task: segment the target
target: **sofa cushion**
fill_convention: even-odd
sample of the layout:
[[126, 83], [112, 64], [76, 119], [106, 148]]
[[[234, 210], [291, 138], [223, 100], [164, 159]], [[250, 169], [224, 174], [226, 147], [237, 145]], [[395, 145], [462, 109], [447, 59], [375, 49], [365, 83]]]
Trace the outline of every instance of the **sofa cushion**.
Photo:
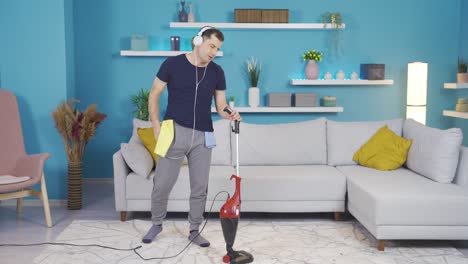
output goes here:
[[214, 135], [215, 133], [216, 147], [212, 151], [212, 155], [211, 164], [216, 165], [231, 165], [232, 161], [231, 160], [231, 136], [230, 121], [225, 119], [219, 120], [213, 122]]
[[323, 165], [295, 165], [293, 166], [245, 166], [240, 168], [240, 175], [242, 178], [242, 199], [245, 201], [282, 201], [286, 200], [293, 201], [342, 201], [345, 199], [346, 185], [346, 177], [334, 167]]
[[353, 156], [353, 160], [364, 166], [381, 170], [393, 170], [399, 168], [405, 163], [409, 149], [411, 145], [411, 141], [398, 136], [385, 125], [385, 126], [379, 129]]
[[139, 128], [137, 129], [137, 133], [141, 142], [142, 142], [144, 146], [155, 161], [157, 161], [158, 157], [158, 156], [155, 152], [156, 143], [157, 143], [154, 136], [154, 132], [152, 127], [150, 128]]
[[435, 181], [443, 183], [449, 183], [453, 181], [457, 167], [460, 149], [462, 141], [462, 131], [458, 128], [454, 128], [442, 130], [425, 126], [411, 119], [405, 121], [403, 128], [403, 136], [414, 141], [409, 151], [406, 165], [410, 169], [418, 173]]
[[143, 145], [143, 144], [139, 138], [137, 131], [138, 128], [148, 128], [152, 127], [152, 125], [150, 121], [146, 121], [134, 118], [132, 122], [133, 122], [133, 124], [132, 135], [129, 141], [129, 143], [134, 143]]
[[[212, 200], [219, 191], [225, 190], [232, 194], [234, 190], [234, 182], [229, 180], [230, 176], [235, 173], [234, 167], [230, 166], [216, 166], [212, 165], [210, 168], [209, 182], [208, 195], [207, 200]], [[151, 200], [151, 195], [153, 187], [154, 169], [150, 174], [150, 176], [146, 178], [133, 172], [128, 175], [126, 179], [126, 199], [136, 199]], [[190, 194], [190, 186], [188, 166], [182, 166], [180, 172], [178, 179], [169, 197], [170, 200], [184, 200], [188, 202]], [[221, 200], [227, 197], [224, 195], [219, 195], [217, 199]]]
[[441, 184], [419, 175], [403, 167], [393, 171], [381, 171], [357, 165], [353, 166], [340, 166], [336, 167], [347, 177], [348, 193], [348, 206], [356, 210], [370, 222], [376, 225], [398, 225], [433, 226], [468, 225], [468, 191], [464, 187], [453, 184]]
[[386, 125], [398, 136], [402, 136], [402, 131], [403, 119], [396, 119], [394, 120], [367, 122], [347, 122], [327, 121], [327, 139], [328, 165], [334, 166], [341, 165], [354, 165], [358, 164], [353, 160], [354, 153], [374, 135], [378, 129]]
[[[256, 124], [240, 123], [239, 148], [239, 161], [241, 165], [297, 165], [320, 164], [326, 164], [326, 118], [320, 118], [314, 120], [294, 123], [278, 124]], [[236, 145], [235, 134], [232, 134], [232, 151], [233, 165], [236, 161]]]
[[154, 166], [154, 161], [152, 157], [145, 147], [140, 144], [136, 144], [132, 143], [133, 144], [121, 143], [121, 152], [124, 159], [129, 168], [137, 174], [147, 178], [151, 171]]
[[460, 149], [460, 153], [459, 158], [456, 175], [453, 182], [459, 185], [463, 185], [464, 186], [468, 185], [468, 148], [463, 146]]

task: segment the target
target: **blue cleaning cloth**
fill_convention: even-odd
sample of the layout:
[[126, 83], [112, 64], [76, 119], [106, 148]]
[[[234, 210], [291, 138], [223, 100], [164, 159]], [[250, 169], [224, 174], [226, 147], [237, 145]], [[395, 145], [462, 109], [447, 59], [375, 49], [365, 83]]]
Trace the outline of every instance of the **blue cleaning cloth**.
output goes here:
[[205, 132], [205, 146], [210, 149], [215, 147], [216, 146], [216, 142], [215, 137], [213, 132]]

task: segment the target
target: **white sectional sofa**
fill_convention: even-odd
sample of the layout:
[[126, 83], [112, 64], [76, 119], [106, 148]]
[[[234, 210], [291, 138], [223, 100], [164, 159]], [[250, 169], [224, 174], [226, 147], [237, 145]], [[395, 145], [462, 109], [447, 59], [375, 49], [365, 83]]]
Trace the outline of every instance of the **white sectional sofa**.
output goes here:
[[[313, 120], [296, 123], [266, 125], [241, 123], [239, 136], [240, 174], [242, 178], [242, 212], [335, 212], [335, 217], [339, 219], [339, 213], [347, 210], [379, 240], [379, 249], [384, 250], [384, 240], [401, 239], [468, 239], [468, 148], [461, 146], [461, 129], [439, 130], [423, 126], [412, 120], [401, 119], [377, 122], [337, 122], [321, 118]], [[127, 211], [150, 211], [154, 171], [149, 167], [141, 172], [141, 160], [148, 160], [149, 153], [143, 154], [135, 127], [149, 127], [151, 123], [134, 120], [134, 131], [129, 143], [113, 155], [116, 210], [121, 212], [121, 219], [125, 220]], [[413, 140], [406, 165], [394, 171], [380, 171], [359, 165], [352, 160], [353, 154], [384, 124], [398, 135]], [[229, 181], [229, 177], [235, 173], [235, 136], [231, 131], [230, 123], [224, 119], [214, 122], [217, 146], [213, 151], [207, 205], [208, 210], [217, 192], [224, 190], [233, 193], [234, 182]], [[169, 198], [168, 211], [188, 211], [189, 188], [188, 167], [183, 165], [179, 178]], [[219, 195], [212, 210], [217, 212], [226, 199], [225, 195]]]

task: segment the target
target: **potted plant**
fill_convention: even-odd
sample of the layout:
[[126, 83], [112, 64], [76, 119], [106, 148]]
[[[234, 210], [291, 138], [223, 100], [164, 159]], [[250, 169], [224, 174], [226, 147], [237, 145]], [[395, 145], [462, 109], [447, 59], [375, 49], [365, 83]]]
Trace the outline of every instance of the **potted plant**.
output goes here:
[[150, 92], [149, 90], [145, 90], [142, 88], [137, 95], [132, 95], [131, 97], [131, 101], [132, 105], [136, 108], [133, 112], [135, 118], [137, 118], [141, 120], [147, 121], [149, 120], [148, 105], [148, 101]]
[[322, 23], [324, 23], [325, 24], [324, 27], [328, 26], [326, 24], [332, 24], [332, 26], [336, 29], [341, 28], [343, 22], [341, 14], [338, 12], [333, 13], [331, 12], [327, 12], [323, 14], [322, 15]]
[[90, 105], [84, 112], [80, 112], [75, 106], [74, 103], [79, 102], [78, 100], [71, 100], [66, 103], [62, 102], [52, 114], [54, 120], [55, 126], [62, 137], [68, 162], [68, 198], [67, 205], [68, 209], [81, 209], [82, 204], [81, 201], [82, 185], [81, 181], [82, 163], [83, 155], [87, 144], [95, 134], [97, 128], [106, 117], [106, 115], [96, 111], [97, 106], [94, 104]]
[[336, 51], [340, 51], [341, 37], [340, 29], [343, 28], [343, 19], [341, 13], [337, 12], [327, 12], [323, 14], [322, 15], [322, 23], [324, 24], [324, 28], [326, 28], [328, 24], [332, 24], [330, 25], [334, 28], [333, 41], [334, 45], [332, 46], [334, 47]]
[[323, 53], [314, 49], [315, 50], [308, 51], [304, 53], [302, 57], [304, 62], [308, 60], [308, 63], [305, 69], [306, 78], [310, 80], [314, 80], [318, 79], [319, 72], [319, 68], [318, 67], [317, 62], [320, 62], [322, 59], [322, 55]]
[[235, 97], [234, 96], [230, 96], [229, 99], [229, 104], [230, 108], [234, 108]]
[[252, 57], [246, 61], [246, 65], [247, 71], [250, 81], [249, 96], [248, 101], [249, 99], [249, 106], [252, 107], [258, 107], [260, 103], [260, 98], [258, 84], [260, 78], [261, 68], [261, 64], [259, 64], [257, 59]]
[[458, 61], [458, 67], [457, 82], [460, 83], [468, 83], [468, 82], [467, 63], [461, 58], [459, 56]]

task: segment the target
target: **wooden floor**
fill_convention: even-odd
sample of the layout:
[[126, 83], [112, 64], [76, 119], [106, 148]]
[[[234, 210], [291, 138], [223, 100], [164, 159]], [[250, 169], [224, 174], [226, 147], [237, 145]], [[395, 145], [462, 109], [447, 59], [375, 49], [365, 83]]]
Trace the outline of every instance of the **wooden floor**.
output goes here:
[[[66, 206], [52, 206], [51, 209], [53, 228], [47, 228], [45, 222], [43, 209], [39, 206], [28, 206], [26, 201], [20, 218], [16, 216], [16, 206], [12, 206], [0, 205], [0, 244], [13, 243], [34, 243], [46, 241], [53, 241], [74, 219], [87, 220], [120, 220], [120, 214], [115, 211], [113, 188], [113, 183], [109, 181], [85, 181], [83, 187], [83, 207], [81, 210], [71, 211], [66, 209]], [[0, 263], [17, 264], [32, 263], [34, 257], [38, 255], [45, 246], [36, 246], [32, 247], [0, 247]], [[468, 256], [468, 241], [454, 241], [449, 242], [466, 256]], [[128, 219], [141, 219], [150, 220], [150, 213], [128, 214]], [[186, 218], [186, 214], [169, 214], [168, 218]], [[321, 214], [317, 214], [312, 217], [326, 217], [333, 219], [334, 215]], [[248, 217], [273, 217], [268, 214], [259, 214], [255, 216]], [[291, 216], [280, 216], [297, 218], [297, 215]], [[349, 217], [349, 215], [345, 215], [344, 218]]]

